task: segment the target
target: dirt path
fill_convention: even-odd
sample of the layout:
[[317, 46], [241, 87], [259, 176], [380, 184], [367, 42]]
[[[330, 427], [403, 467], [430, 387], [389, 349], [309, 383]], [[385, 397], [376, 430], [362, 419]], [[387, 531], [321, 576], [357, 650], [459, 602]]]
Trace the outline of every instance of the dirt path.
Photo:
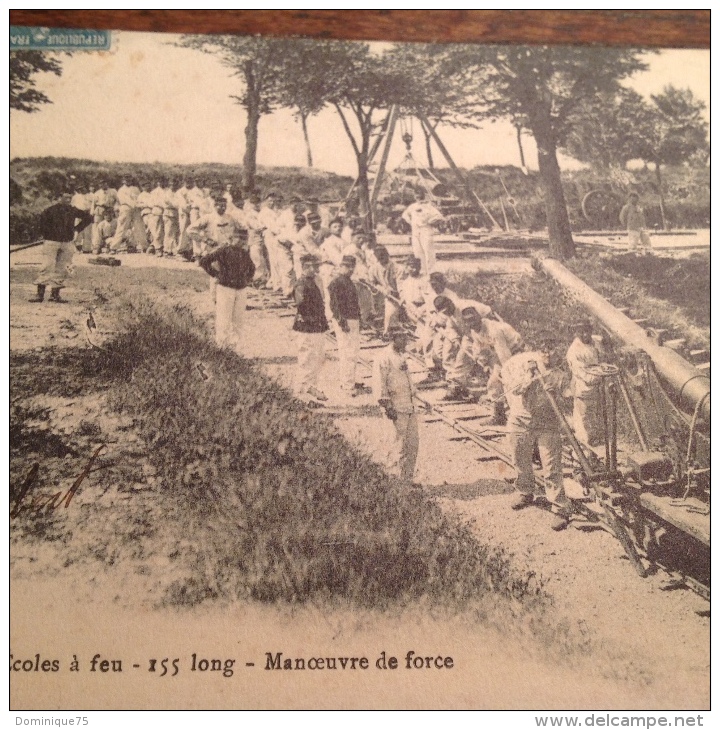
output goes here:
[[[396, 686], [393, 692], [377, 691], [357, 706], [406, 706], [400, 698], [420, 699], [418, 706], [491, 707], [583, 707], [704, 708], [709, 706], [709, 620], [695, 614], [708, 605], [688, 591], [663, 592], [660, 574], [641, 581], [623, 557], [620, 545], [604, 531], [585, 533], [572, 529], [556, 534], [549, 529], [550, 515], [534, 508], [518, 513], [510, 511], [509, 470], [497, 462], [478, 461], [479, 452], [464, 442], [447, 440], [453, 433], [440, 423], [422, 423], [417, 480], [448, 509], [474, 521], [477, 537], [508, 548], [519, 566], [530, 569], [553, 597], [556, 612], [572, 635], [585, 634], [597, 649], [596, 664], [587, 677], [525, 656], [523, 647], [460, 619], [403, 617], [357, 617], [355, 612], [341, 611], [329, 624], [305, 608], [288, 620], [281, 611], [237, 605], [194, 610], [180, 616], [173, 613], [147, 613], [142, 604], [143, 576], [131, 575], [131, 567], [115, 566], [112, 576], [90, 576], [78, 568], [65, 571], [54, 561], [52, 548], [33, 565], [33, 557], [20, 550], [13, 562], [13, 599], [28, 610], [21, 622], [13, 619], [13, 646], [35, 653], [27, 633], [32, 622], [64, 608], [92, 601], [97, 615], [117, 624], [118, 640], [105, 648], [124, 651], [147, 642], [162, 653], [157, 636], [173, 635], [172, 645], [187, 653], [194, 644], [177, 636], [201, 636], [215, 648], [239, 626], [243, 639], [232, 637], [232, 647], [251, 647], [248, 653], [260, 662], [264, 651], [309, 652], [309, 644], [331, 651], [339, 646], [368, 646], [379, 651], [391, 637], [401, 637], [403, 646], [431, 634], [437, 647], [450, 646], [466, 660], [462, 676], [451, 684]], [[71, 305], [27, 305], [38, 252], [32, 249], [13, 255], [11, 279], [11, 349], [29, 352], [50, 345], [71, 348], [83, 343], [88, 308], [93, 308], [99, 329], [112, 329], [112, 323], [103, 319], [104, 306], [93, 284], [98, 281], [112, 281], [114, 269], [78, 264], [78, 286], [65, 290]], [[352, 441], [393, 469], [392, 425], [377, 412], [369, 416], [370, 395], [344, 402], [334, 382], [336, 365], [331, 351], [320, 381], [337, 413], [337, 427]], [[287, 385], [292, 383], [295, 353], [289, 332], [292, 320], [272, 311], [252, 309], [248, 312], [247, 355], [258, 359], [269, 374]], [[192, 266], [138, 256], [123, 259], [124, 270], [150, 266], [193, 283], [184, 290], [183, 299], [203, 318], [213, 319], [205, 281]], [[316, 690], [302, 683], [280, 684], [272, 706], [298, 706], [291, 693], [306, 690], [309, 707]], [[158, 287], [147, 294], [170, 303], [177, 301], [178, 292], [158, 277]], [[235, 706], [221, 683], [209, 690], [219, 706]], [[142, 706], [153, 706], [153, 695], [129, 685], [127, 691]], [[80, 405], [51, 402], [56, 422]], [[68, 635], [81, 630], [83, 612], [72, 613]], [[248, 643], [247, 630], [251, 626], [255, 637], [282, 637], [270, 647], [255, 638]], [[70, 643], [50, 631], [56, 645], [70, 651]], [[333, 620], [344, 627], [339, 640]], [[261, 305], [256, 296], [249, 301], [252, 308]], [[512, 676], [527, 676], [519, 686]], [[363, 357], [372, 358], [373, 350], [363, 350]], [[513, 259], [513, 274], [522, 267]], [[28, 703], [28, 693], [15, 695]], [[103, 636], [98, 627], [90, 635]], [[123, 628], [129, 621], [135, 632]], [[312, 636], [313, 643], [297, 639]]]

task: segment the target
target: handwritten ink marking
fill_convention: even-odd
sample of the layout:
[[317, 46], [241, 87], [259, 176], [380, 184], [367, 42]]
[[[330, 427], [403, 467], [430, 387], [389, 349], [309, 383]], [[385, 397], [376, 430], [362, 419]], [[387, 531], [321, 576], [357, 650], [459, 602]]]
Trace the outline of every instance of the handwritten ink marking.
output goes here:
[[26, 510], [38, 513], [44, 510], [51, 512], [63, 505], [67, 508], [81, 485], [91, 472], [93, 466], [101, 451], [105, 448], [105, 444], [101, 444], [85, 464], [81, 472], [64, 495], [60, 491], [50, 495], [38, 495], [27, 506], [23, 506], [23, 501], [37, 480], [39, 472], [39, 463], [33, 464], [20, 489], [13, 508], [10, 514], [11, 518], [18, 516], [20, 512]]

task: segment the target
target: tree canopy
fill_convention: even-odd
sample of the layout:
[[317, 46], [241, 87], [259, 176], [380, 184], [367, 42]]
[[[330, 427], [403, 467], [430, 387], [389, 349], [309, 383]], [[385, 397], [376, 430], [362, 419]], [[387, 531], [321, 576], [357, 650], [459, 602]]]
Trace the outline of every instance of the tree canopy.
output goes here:
[[533, 134], [538, 148], [538, 164], [547, 213], [551, 255], [561, 258], [573, 256], [574, 248], [557, 158], [557, 150], [565, 141], [572, 128], [573, 113], [587, 100], [602, 92], [613, 93], [619, 88], [619, 81], [638, 71], [646, 68], [637, 51], [631, 49], [561, 46], [461, 46], [448, 46], [444, 68], [446, 74], [461, 81], [477, 104], [476, 117], [484, 119], [509, 118]]
[[43, 104], [53, 103], [45, 94], [37, 90], [36, 86], [35, 75], [41, 72], [50, 72], [60, 77], [62, 70], [61, 64], [57, 59], [42, 51], [11, 51], [9, 64], [10, 76], [10, 109], [30, 113], [38, 111]]

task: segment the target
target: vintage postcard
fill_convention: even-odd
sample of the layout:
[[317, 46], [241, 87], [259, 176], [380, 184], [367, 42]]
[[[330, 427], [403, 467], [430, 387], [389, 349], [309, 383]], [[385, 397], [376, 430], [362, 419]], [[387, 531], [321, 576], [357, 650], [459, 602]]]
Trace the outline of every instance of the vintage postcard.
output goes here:
[[596, 47], [371, 43], [223, 35], [206, 36], [12, 27], [10, 57], [10, 698], [12, 710], [183, 709], [430, 709], [525, 710], [528, 724], [545, 725], [560, 712], [580, 724], [697, 725], [709, 707], [709, 249], [709, 51]]

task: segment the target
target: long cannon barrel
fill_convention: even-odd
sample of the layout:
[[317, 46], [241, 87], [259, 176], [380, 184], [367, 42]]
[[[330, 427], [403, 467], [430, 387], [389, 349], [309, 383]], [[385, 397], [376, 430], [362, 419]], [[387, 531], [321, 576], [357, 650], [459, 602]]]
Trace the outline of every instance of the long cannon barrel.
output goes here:
[[666, 383], [680, 404], [692, 412], [701, 404], [701, 413], [705, 418], [710, 419], [710, 378], [671, 349], [656, 344], [649, 338], [644, 330], [607, 301], [555, 259], [545, 258], [538, 260], [541, 268], [572, 294], [595, 316], [627, 345], [643, 350], [653, 361], [656, 371]]

